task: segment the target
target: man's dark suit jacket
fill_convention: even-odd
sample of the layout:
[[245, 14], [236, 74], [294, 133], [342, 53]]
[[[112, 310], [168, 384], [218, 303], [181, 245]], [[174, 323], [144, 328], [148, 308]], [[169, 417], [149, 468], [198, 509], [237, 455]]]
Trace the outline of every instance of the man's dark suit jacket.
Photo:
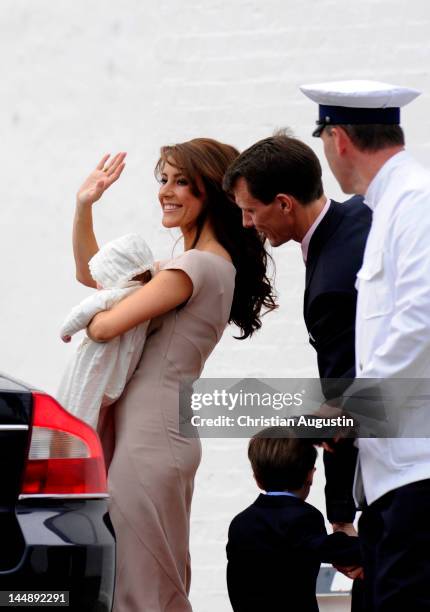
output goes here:
[[[351, 379], [355, 377], [355, 322], [357, 293], [355, 287], [356, 275], [362, 264], [364, 250], [372, 219], [372, 212], [359, 195], [342, 204], [332, 201], [327, 212], [311, 238], [308, 251], [306, 267], [306, 282], [304, 298], [304, 317], [311, 344], [317, 353], [319, 375], [321, 379]], [[344, 447], [339, 444], [335, 455], [325, 452], [324, 457], [326, 476], [326, 493], [327, 515], [330, 522], [352, 522], [355, 515], [355, 508], [352, 497], [352, 485], [356, 455], [356, 450], [346, 443]], [[326, 399], [340, 396], [351, 382], [322, 380], [322, 387]]]
[[335, 563], [341, 565], [355, 565], [361, 562], [360, 548], [358, 539], [339, 532], [327, 535], [322, 514], [314, 507], [297, 497], [260, 495], [252, 505], [234, 518], [230, 526], [227, 548], [227, 582], [230, 599], [234, 612], [286, 612], [290, 610], [305, 612], [318, 612], [318, 607], [315, 594], [317, 577], [321, 562]]

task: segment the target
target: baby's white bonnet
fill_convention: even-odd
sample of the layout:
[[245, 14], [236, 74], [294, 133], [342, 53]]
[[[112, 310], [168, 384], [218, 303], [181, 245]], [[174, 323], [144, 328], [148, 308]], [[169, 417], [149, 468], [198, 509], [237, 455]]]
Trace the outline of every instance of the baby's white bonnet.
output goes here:
[[104, 245], [92, 258], [89, 262], [89, 268], [92, 276], [95, 281], [104, 288], [120, 287], [125, 286], [134, 277], [148, 270], [153, 274], [154, 270], [153, 266], [154, 262], [152, 252], [141, 235], [135, 233], [131, 233], [118, 238]]

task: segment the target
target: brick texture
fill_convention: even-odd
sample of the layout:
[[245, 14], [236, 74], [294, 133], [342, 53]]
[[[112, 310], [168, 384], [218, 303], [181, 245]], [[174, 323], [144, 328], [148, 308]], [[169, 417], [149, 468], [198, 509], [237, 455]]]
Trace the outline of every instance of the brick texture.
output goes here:
[[[177, 235], [161, 228], [153, 169], [160, 145], [199, 136], [212, 136], [243, 148], [277, 128], [289, 126], [321, 155], [321, 144], [310, 137], [317, 109], [297, 91], [299, 83], [357, 77], [397, 82], [422, 89], [424, 94], [403, 112], [409, 148], [424, 164], [430, 164], [430, 37], [430, 6], [427, 0], [416, 0], [412, 7], [402, 0], [362, 0], [359, 4], [332, 0], [289, 2], [282, 0], [211, 0], [183, 2], [176, 0], [125, 0], [120, 4], [111, 0], [88, 2], [4, 0], [0, 40], [2, 97], [2, 198], [0, 255], [2, 278], [0, 368], [54, 394], [62, 372], [77, 342], [63, 346], [58, 336], [59, 325], [67, 310], [89, 292], [75, 281], [70, 237], [76, 188], [105, 151], [128, 150], [128, 164], [122, 178], [95, 208], [95, 224], [100, 243], [137, 228], [144, 233], [159, 258], [170, 255]], [[256, 492], [246, 460], [246, 440], [203, 440], [204, 456], [197, 478], [192, 520], [193, 602], [196, 612], [221, 612], [229, 609], [225, 584], [225, 546], [227, 527], [232, 516], [253, 500]], [[263, 328], [250, 342], [233, 340], [234, 329], [228, 329], [205, 369], [206, 376], [315, 376], [315, 358], [307, 340], [301, 312], [304, 272], [299, 245], [291, 243], [274, 251], [281, 308], [264, 320]], [[320, 465], [311, 500], [323, 508], [323, 473]], [[344, 197], [323, 162], [326, 191], [338, 200]]]

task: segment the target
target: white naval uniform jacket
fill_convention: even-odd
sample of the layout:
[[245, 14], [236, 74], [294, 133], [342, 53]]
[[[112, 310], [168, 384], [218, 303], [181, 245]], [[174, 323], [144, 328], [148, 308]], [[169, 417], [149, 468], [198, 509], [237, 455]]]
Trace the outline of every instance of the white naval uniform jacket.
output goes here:
[[[373, 210], [373, 221], [366, 247], [362, 266], [357, 276], [356, 365], [358, 378], [393, 379], [430, 378], [430, 173], [411, 158], [409, 154], [403, 151], [388, 160], [371, 182], [365, 197], [366, 204]], [[410, 437], [420, 431], [420, 424], [430, 420], [430, 406], [428, 401], [419, 406], [400, 407], [399, 438], [363, 438], [358, 441], [359, 463], [354, 494], [358, 497], [357, 484], [361, 476], [368, 505], [389, 491], [403, 485], [430, 477], [430, 439]], [[415, 385], [423, 384], [419, 381], [411, 381]]]

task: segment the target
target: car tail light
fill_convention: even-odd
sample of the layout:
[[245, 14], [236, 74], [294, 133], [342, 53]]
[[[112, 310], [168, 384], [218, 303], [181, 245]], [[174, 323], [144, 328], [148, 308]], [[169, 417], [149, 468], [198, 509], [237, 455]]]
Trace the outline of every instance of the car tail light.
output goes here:
[[50, 396], [40, 393], [33, 393], [33, 418], [31, 439], [24, 474], [20, 498], [28, 496], [57, 496], [102, 497], [107, 495], [107, 490], [104, 458], [99, 438], [92, 428], [65, 410]]

